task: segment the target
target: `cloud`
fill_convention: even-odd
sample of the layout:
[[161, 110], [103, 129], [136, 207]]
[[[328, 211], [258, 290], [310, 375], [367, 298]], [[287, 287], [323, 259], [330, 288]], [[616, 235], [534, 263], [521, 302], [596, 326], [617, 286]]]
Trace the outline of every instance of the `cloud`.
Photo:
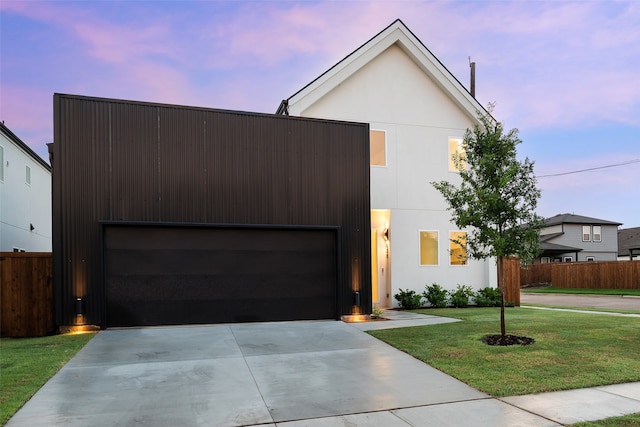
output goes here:
[[[30, 69], [48, 70], [40, 78], [47, 81], [50, 94], [56, 91], [176, 103], [216, 104], [223, 108], [261, 109], [272, 100], [287, 97], [328, 69], [399, 17], [466, 86], [469, 71], [468, 55], [477, 63], [477, 92], [480, 103], [497, 102], [495, 114], [509, 126], [524, 129], [593, 126], [608, 122], [639, 127], [640, 123], [640, 2], [531, 2], [509, 1], [479, 2], [413, 2], [365, 1], [343, 2], [328, 1], [306, 2], [21, 2], [3, 1], [0, 6], [5, 20], [17, 15], [38, 24], [38, 31], [49, 36], [47, 57], [31, 57]], [[3, 86], [12, 85], [15, 91], [29, 87], [21, 76], [10, 76], [4, 69]]]

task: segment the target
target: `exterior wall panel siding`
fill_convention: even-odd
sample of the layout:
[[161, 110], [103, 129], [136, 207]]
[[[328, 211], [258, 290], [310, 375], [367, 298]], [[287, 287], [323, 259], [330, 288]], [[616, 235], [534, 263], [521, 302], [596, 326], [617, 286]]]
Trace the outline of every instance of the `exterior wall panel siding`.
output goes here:
[[54, 101], [53, 186], [54, 208], [54, 273], [57, 324], [67, 325], [75, 323], [75, 298], [80, 297], [85, 300], [86, 323], [104, 324], [105, 297], [102, 285], [101, 222], [128, 222], [220, 225], [233, 224], [301, 226], [339, 226], [341, 271], [339, 281], [340, 314], [353, 314], [353, 291], [360, 291], [363, 304], [357, 311], [370, 314], [370, 273], [369, 130], [367, 124], [329, 121], [105, 99], [55, 94]]

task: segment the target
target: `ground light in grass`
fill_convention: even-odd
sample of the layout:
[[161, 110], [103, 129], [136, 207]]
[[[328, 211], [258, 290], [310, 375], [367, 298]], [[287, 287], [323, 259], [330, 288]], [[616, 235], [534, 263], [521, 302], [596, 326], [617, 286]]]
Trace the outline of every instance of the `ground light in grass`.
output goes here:
[[450, 375], [457, 378], [475, 388], [497, 397], [521, 395], [640, 381], [640, 359], [637, 354], [640, 343], [640, 318], [611, 316], [596, 314], [532, 310], [517, 308], [506, 309], [508, 332], [515, 335], [535, 338], [535, 345], [523, 346], [488, 346], [480, 341], [483, 336], [496, 332], [500, 310], [495, 308], [439, 309], [419, 310], [415, 312], [431, 315], [457, 318], [464, 321], [444, 324], [374, 331], [370, 334]]
[[95, 334], [66, 334], [35, 338], [0, 338], [0, 425], [4, 425], [15, 412], [21, 407], [63, 366], [92, 338]]

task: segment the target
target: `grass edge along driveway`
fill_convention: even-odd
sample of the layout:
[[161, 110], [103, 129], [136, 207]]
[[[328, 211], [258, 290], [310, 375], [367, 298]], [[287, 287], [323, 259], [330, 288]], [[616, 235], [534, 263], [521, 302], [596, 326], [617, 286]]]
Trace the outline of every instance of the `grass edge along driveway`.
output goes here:
[[456, 318], [464, 321], [454, 323], [373, 331], [368, 332], [373, 336], [454, 377], [477, 389], [496, 397], [512, 396], [630, 382], [640, 381], [640, 358], [637, 351], [640, 346], [640, 318], [516, 308], [506, 309], [506, 324], [507, 334], [528, 336], [537, 340], [533, 345], [503, 347], [486, 345], [479, 340], [485, 335], [500, 333], [499, 308], [434, 309], [416, 310], [417, 313]]
[[34, 338], [0, 338], [0, 425], [4, 425], [20, 408], [94, 336], [94, 334], [65, 334]]

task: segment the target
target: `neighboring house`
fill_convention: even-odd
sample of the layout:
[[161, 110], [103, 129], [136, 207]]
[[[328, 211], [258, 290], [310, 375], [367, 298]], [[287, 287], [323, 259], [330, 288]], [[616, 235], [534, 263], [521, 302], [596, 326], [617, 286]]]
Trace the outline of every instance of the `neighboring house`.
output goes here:
[[623, 229], [618, 230], [618, 260], [640, 260], [640, 227], [633, 228]]
[[540, 246], [542, 253], [533, 263], [564, 262], [589, 261], [616, 261], [618, 251], [618, 227], [621, 223], [594, 218], [571, 214], [559, 214], [547, 219], [544, 227], [540, 232]]
[[487, 113], [470, 93], [400, 20], [396, 21], [312, 82], [281, 103], [277, 113], [286, 115], [365, 122], [370, 123], [372, 283], [374, 305], [384, 307], [398, 304], [392, 297], [400, 289], [413, 289], [420, 293], [429, 285], [435, 282], [448, 289], [454, 289], [458, 283], [478, 288], [497, 285], [495, 261], [466, 260], [466, 249], [452, 243], [451, 239], [464, 238], [466, 230], [458, 230], [451, 221], [451, 215], [441, 194], [430, 183], [434, 181], [447, 180], [457, 184], [461, 180], [452, 160], [452, 154], [458, 150], [466, 131], [478, 123], [478, 112]]
[[0, 252], [51, 252], [52, 248], [51, 191], [51, 167], [9, 129], [4, 123], [0, 123]]
[[54, 99], [54, 143], [49, 146], [52, 154], [54, 210], [54, 285], [56, 324], [63, 326], [88, 324], [100, 327], [341, 318], [371, 313], [370, 265], [369, 126], [365, 123], [343, 122], [55, 94]]

